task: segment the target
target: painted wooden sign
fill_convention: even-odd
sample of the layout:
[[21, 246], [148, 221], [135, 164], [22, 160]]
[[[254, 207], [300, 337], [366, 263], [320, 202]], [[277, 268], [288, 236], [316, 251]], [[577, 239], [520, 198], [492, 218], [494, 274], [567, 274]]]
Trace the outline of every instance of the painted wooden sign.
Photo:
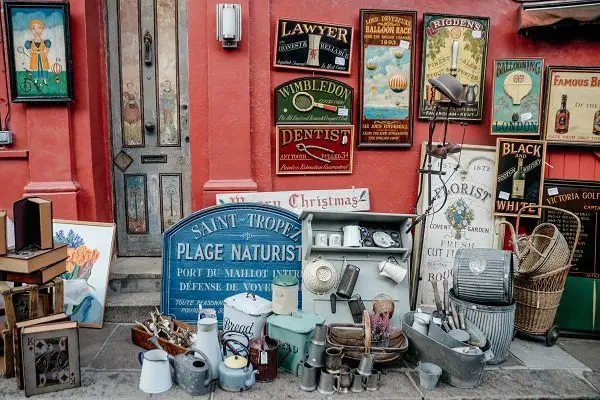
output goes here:
[[[567, 210], [572, 212], [579, 216], [582, 225], [582, 229], [578, 244], [574, 254], [573, 261], [557, 313], [556, 322], [562, 329], [586, 331], [595, 331], [600, 330], [600, 310], [596, 307], [600, 294], [600, 263], [598, 251], [600, 247], [600, 237], [598, 233], [600, 226], [600, 186], [599, 182], [582, 181], [544, 180], [543, 204]], [[571, 246], [574, 238], [576, 225], [570, 216], [552, 210], [544, 210], [542, 217], [544, 221], [555, 224]]]
[[286, 82], [275, 88], [275, 113], [276, 123], [296, 124], [300, 123], [333, 124], [352, 124], [353, 120], [352, 115], [354, 96], [353, 88], [337, 80], [317, 77], [305, 77]]
[[596, 147], [600, 146], [600, 67], [569, 67], [549, 66], [546, 75], [545, 132], [544, 138], [552, 145]]
[[276, 150], [277, 174], [281, 175], [288, 174], [352, 174], [352, 167], [354, 144], [354, 127], [350, 125], [279, 125], [276, 127], [277, 145]]
[[305, 210], [348, 211], [370, 211], [370, 204], [369, 189], [365, 188], [355, 188], [351, 189], [317, 190], [284, 191], [280, 192], [229, 193], [216, 194], [216, 200], [218, 204], [237, 203], [249, 202], [254, 203], [267, 204], [283, 208], [298, 214]]
[[349, 75], [351, 70], [352, 38], [353, 30], [352, 26], [336, 24], [287, 19], [278, 19], [274, 53], [275, 57], [274, 62], [275, 67], [311, 70]]
[[406, 11], [361, 10], [361, 39], [360, 100], [361, 120], [359, 126], [359, 147], [412, 147], [412, 122], [413, 107], [412, 94], [415, 58], [416, 12]]
[[493, 80], [493, 107], [491, 129], [491, 135], [520, 136], [538, 136], [541, 132], [541, 124], [542, 108], [541, 104], [544, 67], [544, 60], [539, 58], [517, 58], [513, 59], [499, 59], [494, 61]]
[[[444, 278], [448, 280], [451, 288], [455, 251], [460, 248], [501, 248], [503, 238], [494, 234], [496, 219], [493, 215], [493, 183], [495, 164], [495, 148], [490, 146], [463, 145], [461, 154], [451, 154], [442, 164], [442, 171], [447, 172], [444, 178], [448, 192], [446, 200], [443, 194], [444, 182], [438, 179], [432, 179], [432, 192], [435, 199], [433, 209], [425, 224], [416, 226], [418, 230], [425, 228], [422, 255], [413, 257], [413, 264], [416, 271], [420, 271], [420, 280], [417, 304], [434, 306], [434, 297], [431, 281], [437, 281], [441, 289]], [[426, 196], [425, 194], [418, 206], [419, 214], [427, 211]], [[432, 169], [440, 170], [440, 159], [433, 159]], [[426, 179], [423, 183], [423, 193], [427, 193], [428, 184]], [[426, 151], [426, 145], [424, 142], [421, 152], [424, 159]], [[416, 241], [420, 238], [420, 231], [415, 234]], [[421, 248], [416, 244], [414, 248]]]
[[[506, 138], [497, 138], [496, 156], [497, 160], [496, 164], [494, 198], [494, 214], [498, 216], [516, 216], [519, 210], [525, 206], [541, 204], [542, 198], [542, 185], [544, 177], [546, 150], [546, 142], [538, 140], [525, 140]], [[541, 210], [531, 209], [524, 212], [521, 216], [539, 218]]]
[[483, 115], [483, 103], [486, 62], [490, 23], [489, 18], [468, 16], [432, 14], [425, 13], [424, 18], [424, 25], [421, 80], [418, 117], [425, 119], [433, 117], [437, 103], [441, 98], [441, 94], [430, 85], [428, 80], [450, 72], [463, 84], [463, 91], [461, 100], [465, 103], [463, 107], [451, 110], [449, 115], [450, 119], [459, 120], [481, 120]]
[[237, 293], [249, 291], [267, 299], [271, 300], [271, 284], [273, 277], [282, 274], [294, 275], [300, 280], [301, 262], [301, 224], [295, 214], [277, 207], [257, 204], [229, 204], [207, 208], [183, 219], [164, 233], [163, 264], [161, 312], [174, 315], [176, 319], [187, 322], [197, 322], [199, 303], [205, 308], [215, 308], [222, 322], [223, 300]]

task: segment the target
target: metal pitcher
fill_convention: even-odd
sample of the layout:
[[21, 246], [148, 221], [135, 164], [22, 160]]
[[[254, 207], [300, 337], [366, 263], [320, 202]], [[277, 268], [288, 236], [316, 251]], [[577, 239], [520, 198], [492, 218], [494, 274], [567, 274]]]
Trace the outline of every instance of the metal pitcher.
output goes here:
[[465, 101], [466, 105], [470, 105], [471, 106], [476, 104], [476, 100], [478, 95], [478, 90], [479, 88], [477, 84], [468, 84], [466, 90], [465, 97]]

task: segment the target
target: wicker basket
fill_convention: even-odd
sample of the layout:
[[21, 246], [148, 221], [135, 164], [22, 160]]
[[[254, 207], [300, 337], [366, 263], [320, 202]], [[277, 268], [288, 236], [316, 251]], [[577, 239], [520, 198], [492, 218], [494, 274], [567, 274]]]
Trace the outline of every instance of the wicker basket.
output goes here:
[[519, 250], [518, 254], [519, 262], [517, 268], [517, 272], [523, 275], [533, 276], [552, 272], [555, 270], [564, 266], [569, 258], [569, 248], [565, 238], [555, 225], [548, 223], [544, 223], [537, 226], [529, 236], [524, 240], [519, 241]]
[[[552, 272], [540, 275], [530, 277], [522, 274], [515, 274], [514, 281], [515, 291], [517, 290], [516, 287], [525, 288], [529, 290], [545, 292], [555, 292], [563, 289], [567, 278], [570, 267], [570, 265], [564, 265], [564, 266]], [[517, 295], [515, 292], [515, 298]]]
[[515, 327], [518, 331], [529, 334], [538, 335], [545, 334], [552, 325], [559, 305], [563, 290], [551, 292], [541, 292], [515, 286], [515, 299], [517, 304], [515, 318]]

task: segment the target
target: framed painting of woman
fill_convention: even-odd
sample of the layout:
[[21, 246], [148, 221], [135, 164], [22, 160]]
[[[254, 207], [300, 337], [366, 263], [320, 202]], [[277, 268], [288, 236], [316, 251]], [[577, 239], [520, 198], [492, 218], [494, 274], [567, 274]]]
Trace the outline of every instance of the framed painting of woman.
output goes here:
[[72, 66], [69, 20], [69, 4], [65, 2], [34, 2], [5, 1], [4, 9], [9, 70], [10, 74], [11, 98], [13, 102], [69, 102], [73, 100], [73, 89]]

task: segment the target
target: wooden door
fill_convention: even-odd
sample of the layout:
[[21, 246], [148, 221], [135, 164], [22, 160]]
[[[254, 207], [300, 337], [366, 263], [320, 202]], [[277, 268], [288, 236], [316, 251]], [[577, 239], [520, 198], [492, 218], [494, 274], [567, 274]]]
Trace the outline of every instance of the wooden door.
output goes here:
[[160, 256], [162, 248], [162, 233], [190, 212], [189, 143], [188, 128], [186, 0], [108, 0], [108, 39], [111, 100], [113, 179], [119, 256]]

